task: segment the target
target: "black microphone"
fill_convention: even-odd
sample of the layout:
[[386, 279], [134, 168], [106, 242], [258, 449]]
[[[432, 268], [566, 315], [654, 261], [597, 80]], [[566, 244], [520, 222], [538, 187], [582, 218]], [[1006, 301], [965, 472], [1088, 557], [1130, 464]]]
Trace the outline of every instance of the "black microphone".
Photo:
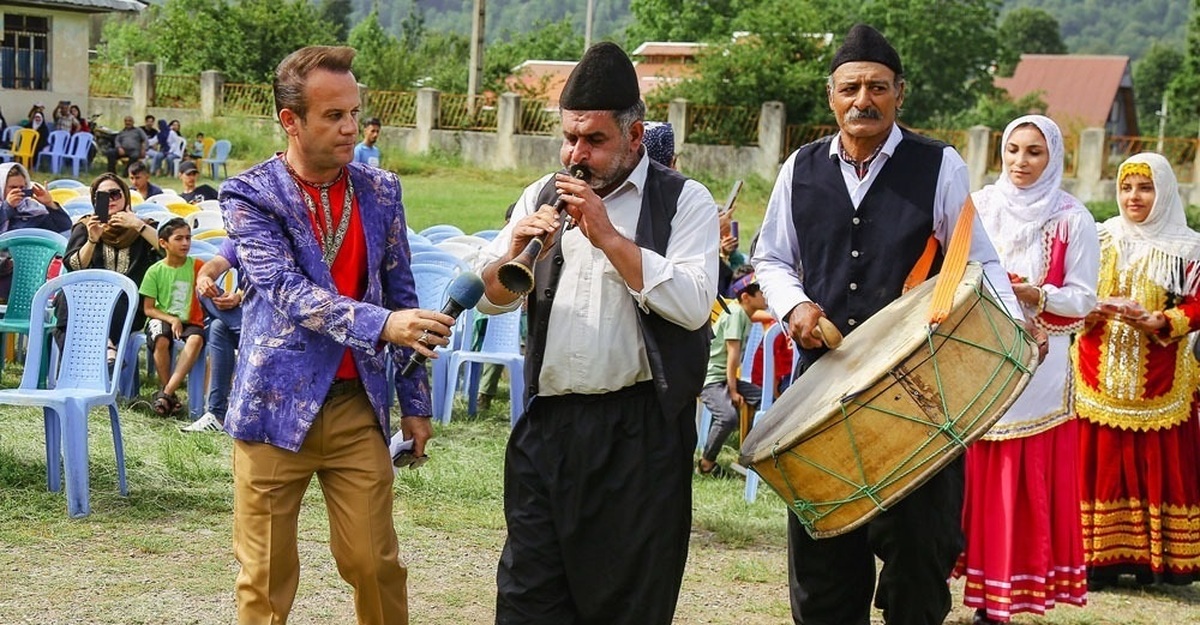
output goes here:
[[[447, 290], [448, 300], [440, 312], [456, 319], [463, 311], [474, 307], [483, 295], [485, 288], [484, 284], [476, 273], [465, 272], [460, 274], [452, 281]], [[428, 358], [424, 354], [414, 351], [400, 373], [405, 376], [409, 375], [419, 366], [423, 366]]]

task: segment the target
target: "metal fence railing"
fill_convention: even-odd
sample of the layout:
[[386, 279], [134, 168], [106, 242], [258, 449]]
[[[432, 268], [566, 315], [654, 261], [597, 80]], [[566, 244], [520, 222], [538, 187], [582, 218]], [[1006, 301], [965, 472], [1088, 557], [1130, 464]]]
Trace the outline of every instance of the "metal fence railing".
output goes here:
[[370, 116], [379, 118], [382, 125], [398, 127], [416, 127], [416, 105], [417, 97], [415, 92], [386, 91], [382, 90], [368, 90], [367, 95], [367, 109]]
[[1173, 166], [1179, 183], [1192, 183], [1193, 171], [1200, 139], [1194, 138], [1165, 137], [1161, 140], [1155, 137], [1108, 136], [1105, 143], [1105, 157], [1102, 161], [1103, 172], [1102, 178], [1115, 179], [1121, 162], [1135, 154], [1146, 151], [1158, 152], [1164, 156]]
[[264, 117], [269, 118], [274, 116], [274, 98], [271, 85], [261, 84], [248, 84], [226, 83], [223, 88], [223, 111], [226, 115], [246, 117]]
[[688, 108], [688, 129], [687, 138], [688, 142], [721, 145], [753, 146], [758, 144], [758, 125], [762, 108], [737, 107], [714, 105], [693, 105]]
[[199, 76], [195, 74], [158, 74], [155, 78], [155, 105], [160, 107], [181, 108], [200, 108], [200, 83]]
[[442, 93], [440, 97], [439, 128], [448, 129], [471, 130], [488, 130], [495, 131], [497, 127], [497, 121], [495, 103], [486, 101], [483, 97], [476, 96], [474, 111], [468, 106], [468, 96], [464, 94], [452, 94]]
[[89, 67], [89, 96], [104, 98], [124, 98], [132, 96], [132, 68], [117, 65], [97, 64], [93, 63]]
[[790, 124], [786, 126], [785, 142], [783, 153], [780, 157], [782, 160], [799, 148], [822, 137], [834, 134], [838, 130], [835, 126], [827, 125]]
[[521, 99], [521, 113], [520, 130], [521, 134], [538, 135], [553, 135], [560, 124], [560, 112], [556, 109], [550, 109], [548, 100]]

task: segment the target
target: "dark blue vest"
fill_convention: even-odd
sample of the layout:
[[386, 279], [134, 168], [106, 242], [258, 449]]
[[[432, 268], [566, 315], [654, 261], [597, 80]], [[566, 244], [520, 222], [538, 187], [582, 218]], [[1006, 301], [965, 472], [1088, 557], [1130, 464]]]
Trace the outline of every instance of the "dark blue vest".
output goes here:
[[[901, 295], [905, 279], [923, 252], [933, 228], [934, 201], [945, 144], [902, 130], [903, 136], [893, 155], [887, 160], [856, 211], [844, 183], [837, 156], [830, 157], [830, 136], [801, 147], [795, 158], [792, 187], [792, 210], [802, 266], [802, 280], [806, 294], [824, 309], [826, 314], [845, 335]], [[801, 350], [805, 364], [810, 364], [825, 350]], [[940, 255], [930, 275], [940, 269]]]
[[[638, 320], [657, 393], [664, 415], [673, 416], [694, 403], [703, 384], [712, 334], [708, 323], [696, 330], [688, 330], [651, 312], [639, 311]], [[526, 406], [537, 394], [551, 309], [564, 260], [561, 249], [556, 245], [552, 251], [534, 265], [535, 286], [527, 298], [529, 332], [525, 363], [525, 376], [527, 384]], [[635, 240], [639, 246], [665, 255], [671, 232], [671, 225], [686, 178], [675, 171], [650, 160]], [[552, 178], [539, 195], [537, 204], [554, 204], [556, 193]], [[616, 344], [613, 348], [621, 348], [621, 341], [632, 342], [634, 337], [612, 337]]]

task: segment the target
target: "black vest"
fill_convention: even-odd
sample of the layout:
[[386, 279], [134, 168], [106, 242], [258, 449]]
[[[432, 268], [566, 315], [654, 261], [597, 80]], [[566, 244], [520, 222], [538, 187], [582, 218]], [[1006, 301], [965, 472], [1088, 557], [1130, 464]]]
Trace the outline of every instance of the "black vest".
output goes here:
[[[703, 384], [708, 358], [708, 350], [712, 334], [708, 323], [696, 330], [689, 330], [664, 319], [653, 312], [643, 312], [639, 310], [638, 319], [656, 390], [664, 415], [675, 415], [694, 402]], [[525, 362], [525, 376], [527, 383], [526, 408], [537, 394], [551, 310], [564, 259], [561, 248], [555, 245], [552, 251], [534, 265], [535, 287], [527, 296], [529, 331]], [[635, 240], [639, 246], [665, 255], [671, 232], [671, 222], [677, 210], [677, 201], [687, 178], [674, 171], [650, 160]], [[554, 204], [557, 195], [552, 178], [538, 196], [537, 205]], [[615, 348], [623, 348], [622, 341], [632, 341], [634, 337], [613, 337]]]
[[[826, 314], [845, 335], [901, 295], [904, 281], [923, 252], [933, 228], [934, 201], [945, 144], [902, 130], [903, 139], [880, 171], [856, 211], [845, 185], [837, 156], [830, 158], [830, 136], [801, 147], [795, 158], [792, 185], [792, 211], [802, 266], [802, 280], [806, 294], [824, 309]], [[811, 364], [824, 350], [801, 350], [805, 364]], [[940, 268], [940, 252], [930, 276]]]

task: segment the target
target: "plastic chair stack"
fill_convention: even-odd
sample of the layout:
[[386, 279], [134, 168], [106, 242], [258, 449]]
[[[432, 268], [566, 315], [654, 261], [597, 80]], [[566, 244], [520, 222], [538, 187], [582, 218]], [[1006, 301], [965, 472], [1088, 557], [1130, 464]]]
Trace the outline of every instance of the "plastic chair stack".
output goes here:
[[[0, 234], [0, 250], [7, 250], [13, 261], [13, 273], [7, 308], [0, 322], [0, 335], [12, 334], [29, 335], [49, 335], [54, 329], [53, 321], [47, 318], [46, 311], [31, 308], [34, 295], [45, 282], [49, 266], [56, 256], [60, 257], [65, 253], [66, 239], [60, 234], [44, 230], [31, 228], [12, 231]], [[44, 385], [49, 359], [48, 343], [44, 343], [48, 351], [39, 356], [39, 364], [35, 369]], [[30, 321], [31, 311], [36, 311], [40, 320], [31, 326]]]
[[[30, 347], [20, 388], [0, 391], [0, 405], [42, 406], [44, 415], [48, 491], [59, 491], [65, 472], [67, 507], [70, 517], [89, 515], [88, 414], [94, 406], [108, 406], [118, 475], [119, 493], [128, 495], [122, 438], [116, 402], [117, 382], [123, 366], [120, 362], [110, 378], [106, 360], [108, 331], [117, 300], [122, 294], [130, 301], [138, 301], [137, 287], [129, 278], [112, 271], [87, 269], [62, 275], [46, 283], [32, 296], [29, 323], [36, 325], [55, 294], [61, 291], [71, 311], [67, 326], [62, 359], [57, 371], [57, 386], [52, 390], [38, 389], [37, 373], [39, 354], [48, 338], [37, 332], [30, 337]], [[135, 310], [128, 306], [122, 336], [128, 336]], [[120, 348], [124, 348], [126, 339], [122, 339]]]
[[436, 244], [451, 237], [464, 235], [462, 230], [456, 226], [448, 224], [441, 224], [439, 225], [431, 226], [421, 231], [420, 234], [434, 244]]
[[57, 174], [61, 171], [62, 159], [68, 154], [68, 147], [71, 136], [70, 132], [65, 130], [55, 130], [49, 134], [47, 146], [42, 151], [38, 153], [35, 168], [40, 168], [42, 163], [45, 159], [49, 159], [50, 163], [50, 170], [53, 174]]
[[84, 170], [87, 174], [90, 169], [90, 160], [89, 158], [90, 150], [94, 144], [94, 138], [91, 133], [83, 132], [78, 132], [71, 136], [66, 152], [63, 156], [62, 160], [71, 164], [72, 168], [72, 176], [78, 179], [79, 173], [80, 165], [85, 165]]
[[[461, 349], [448, 354], [448, 368], [443, 400], [440, 405], [440, 411], [435, 413], [444, 424], [450, 421], [454, 395], [457, 388], [460, 369], [464, 363], [490, 363], [504, 366], [508, 369], [510, 378], [510, 425], [514, 425], [524, 412], [523, 400], [525, 388], [524, 375], [524, 356], [521, 352], [521, 310], [517, 309], [509, 312], [488, 317], [488, 325], [480, 350]], [[468, 386], [468, 392], [473, 394], [474, 390]]]

